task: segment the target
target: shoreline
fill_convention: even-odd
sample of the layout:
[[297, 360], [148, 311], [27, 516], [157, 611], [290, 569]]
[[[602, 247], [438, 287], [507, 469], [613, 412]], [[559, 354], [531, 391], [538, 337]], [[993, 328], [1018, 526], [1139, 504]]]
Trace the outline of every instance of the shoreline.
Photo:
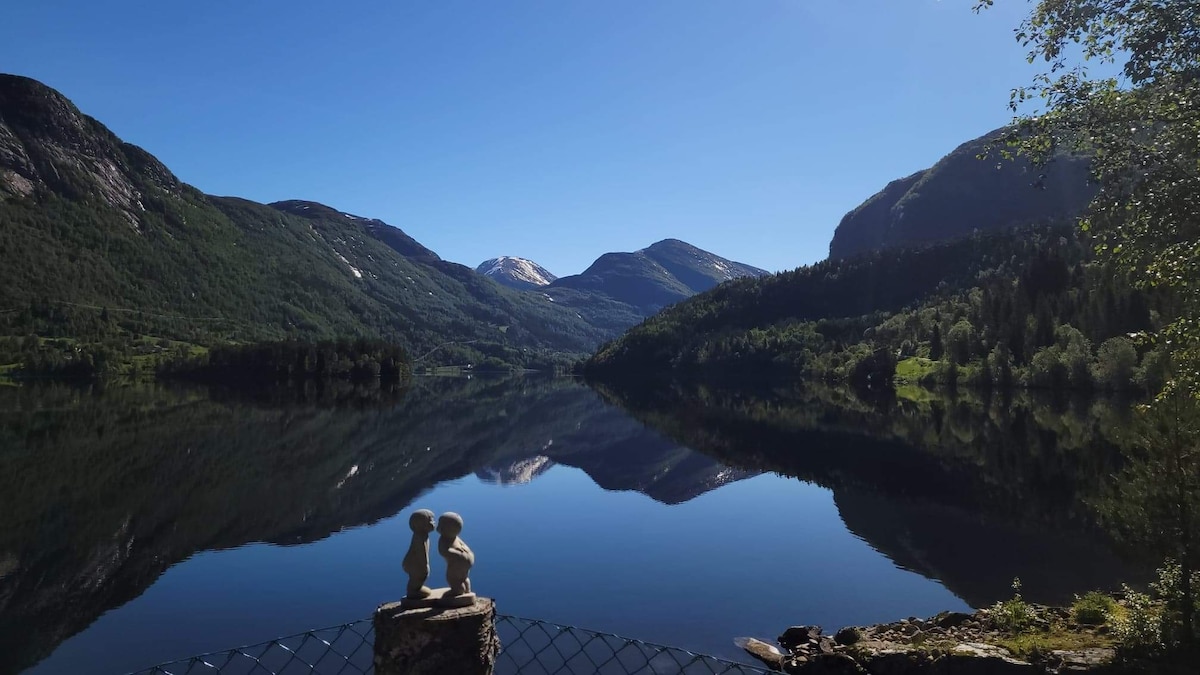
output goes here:
[[1195, 666], [1129, 654], [1123, 650], [1110, 622], [1080, 623], [1071, 608], [1027, 605], [1028, 624], [1017, 631], [1003, 628], [1000, 606], [968, 613], [946, 611], [925, 619], [913, 617], [890, 623], [845, 627], [828, 636], [820, 626], [796, 625], [785, 629], [774, 644], [753, 637], [734, 640], [748, 654], [773, 669], [792, 675], [1053, 675], [1066, 674], [1127, 675], [1142, 674], [1181, 675], [1195, 672]]

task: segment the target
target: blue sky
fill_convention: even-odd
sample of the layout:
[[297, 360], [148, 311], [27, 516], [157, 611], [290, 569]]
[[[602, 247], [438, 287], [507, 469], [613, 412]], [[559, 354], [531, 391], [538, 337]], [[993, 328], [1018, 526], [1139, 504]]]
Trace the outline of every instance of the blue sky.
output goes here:
[[500, 254], [532, 258], [559, 275], [579, 272], [602, 252], [638, 249], [663, 238], [677, 237], [727, 257], [777, 271], [822, 259], [839, 218], [889, 181], [930, 165], [955, 146], [1009, 121], [1008, 92], [1032, 74], [1011, 34], [1029, 5], [1011, 0], [981, 15], [971, 13], [972, 0], [459, 0], [172, 2], [157, 0], [48, 0], [10, 4], [0, 25], [0, 70], [37, 78], [58, 89], [126, 140], [147, 148], [186, 181], [207, 192], [259, 200], [309, 199], [395, 224], [446, 258], [471, 265]]

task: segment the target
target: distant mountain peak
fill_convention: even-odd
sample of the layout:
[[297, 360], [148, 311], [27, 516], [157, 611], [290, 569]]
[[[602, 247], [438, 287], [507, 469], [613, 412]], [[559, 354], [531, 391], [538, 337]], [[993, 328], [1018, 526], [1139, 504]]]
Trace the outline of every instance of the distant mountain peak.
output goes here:
[[724, 258], [677, 239], [668, 238], [632, 253], [607, 253], [601, 256], [581, 274], [562, 278], [554, 283], [554, 287], [600, 291], [619, 301], [633, 306], [645, 313], [653, 313], [666, 306], [730, 280], [747, 276], [763, 276], [769, 273], [764, 270]]
[[666, 238], [652, 244], [641, 250], [649, 250], [676, 247], [683, 247], [695, 249], [698, 248], [684, 241], [674, 238]]
[[481, 274], [490, 278], [503, 285], [524, 290], [546, 286], [555, 281], [557, 277], [536, 262], [523, 258], [511, 256], [500, 256], [483, 262], [475, 270]]

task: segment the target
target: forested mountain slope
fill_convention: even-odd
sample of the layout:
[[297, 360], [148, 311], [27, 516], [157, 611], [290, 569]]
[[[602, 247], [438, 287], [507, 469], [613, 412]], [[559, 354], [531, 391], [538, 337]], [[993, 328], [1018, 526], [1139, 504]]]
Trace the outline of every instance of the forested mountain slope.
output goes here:
[[419, 355], [447, 342], [457, 343], [435, 354], [454, 363], [490, 355], [515, 362], [532, 354], [588, 351], [609, 334], [591, 326], [575, 311], [538, 296], [503, 288], [465, 267], [444, 261], [397, 228], [310, 202], [283, 202], [270, 206], [232, 197], [211, 197], [183, 183], [149, 153], [124, 142], [50, 88], [27, 78], [0, 74], [0, 336], [37, 335], [115, 344], [150, 336], [202, 344], [301, 337], [369, 336], [395, 340]]
[[729, 283], [667, 309], [602, 348], [584, 365], [590, 376], [602, 378], [671, 374], [688, 376], [756, 378], [784, 375], [869, 382], [891, 381], [893, 374], [952, 384], [967, 380], [990, 386], [1095, 387], [1114, 389], [1147, 386], [1161, 376], [1161, 356], [1139, 349], [1126, 335], [1151, 328], [1173, 308], [1167, 298], [1147, 296], [1110, 270], [1090, 261], [1090, 252], [1069, 224], [1049, 229], [1037, 227], [973, 237], [919, 249], [888, 250], [847, 260], [831, 260], [774, 276]]

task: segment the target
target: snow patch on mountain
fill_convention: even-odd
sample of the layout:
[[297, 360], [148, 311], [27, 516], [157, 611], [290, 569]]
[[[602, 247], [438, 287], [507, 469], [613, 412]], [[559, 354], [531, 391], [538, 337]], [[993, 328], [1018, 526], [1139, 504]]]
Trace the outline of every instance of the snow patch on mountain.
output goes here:
[[521, 287], [539, 287], [548, 285], [554, 281], [557, 277], [533, 261], [517, 257], [507, 256], [501, 256], [484, 262], [477, 267], [476, 271], [506, 285]]
[[360, 270], [350, 263], [350, 261], [340, 254], [335, 251], [335, 253], [340, 260], [349, 267], [350, 271], [356, 278], [360, 279], [364, 278]]

